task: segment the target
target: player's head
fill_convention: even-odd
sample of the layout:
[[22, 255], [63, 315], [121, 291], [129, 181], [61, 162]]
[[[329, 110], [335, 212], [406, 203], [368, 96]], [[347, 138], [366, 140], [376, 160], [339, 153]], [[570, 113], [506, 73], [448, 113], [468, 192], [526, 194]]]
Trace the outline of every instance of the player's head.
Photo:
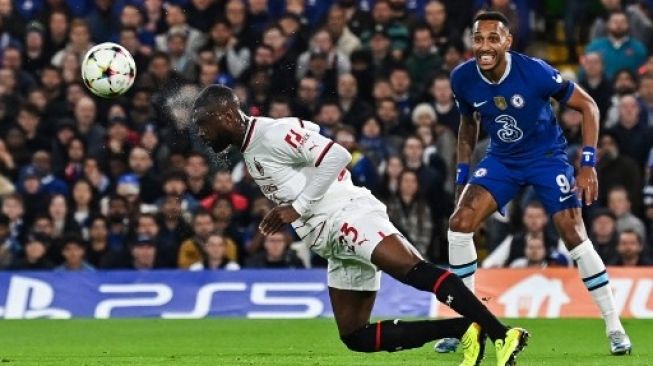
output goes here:
[[241, 142], [244, 131], [243, 119], [239, 107], [239, 101], [232, 89], [222, 85], [212, 85], [205, 88], [200, 94], [194, 103], [192, 117], [191, 119], [198, 129], [198, 137], [216, 152], [221, 152], [231, 145], [236, 145]]
[[474, 18], [472, 37], [473, 52], [478, 66], [482, 71], [492, 71], [498, 66], [505, 62], [505, 55], [512, 43], [512, 36], [508, 28], [509, 24], [507, 19], [502, 13], [490, 11], [481, 13]]

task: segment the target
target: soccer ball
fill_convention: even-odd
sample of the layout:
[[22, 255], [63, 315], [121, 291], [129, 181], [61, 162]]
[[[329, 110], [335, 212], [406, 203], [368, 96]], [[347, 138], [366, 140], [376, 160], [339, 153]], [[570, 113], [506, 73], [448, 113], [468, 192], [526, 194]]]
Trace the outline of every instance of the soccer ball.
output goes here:
[[94, 94], [100, 97], [109, 98], [118, 96], [124, 94], [133, 84], [136, 74], [136, 69], [135, 62], [131, 54], [123, 47], [115, 43], [108, 42], [97, 45], [91, 48], [84, 57], [81, 67], [82, 79], [89, 90]]

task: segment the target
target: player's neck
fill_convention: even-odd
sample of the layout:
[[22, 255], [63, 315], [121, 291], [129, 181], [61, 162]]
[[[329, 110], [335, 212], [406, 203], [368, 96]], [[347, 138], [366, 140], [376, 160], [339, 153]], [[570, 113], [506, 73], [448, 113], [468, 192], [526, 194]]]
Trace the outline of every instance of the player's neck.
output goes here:
[[490, 81], [494, 83], [498, 83], [504, 75], [506, 71], [507, 65], [507, 61], [505, 58], [492, 70], [486, 71], [482, 71], [483, 75]]

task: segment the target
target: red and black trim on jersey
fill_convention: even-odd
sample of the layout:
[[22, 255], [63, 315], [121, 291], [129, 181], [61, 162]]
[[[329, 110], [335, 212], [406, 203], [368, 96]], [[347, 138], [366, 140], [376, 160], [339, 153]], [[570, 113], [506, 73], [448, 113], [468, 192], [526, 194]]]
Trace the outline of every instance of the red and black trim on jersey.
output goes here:
[[248, 125], [242, 147], [241, 148], [241, 152], [244, 152], [248, 146], [251, 140], [257, 119], [255, 118], [253, 119], [252, 119]]
[[322, 150], [315, 163], [315, 167], [319, 167], [324, 157], [329, 150], [330, 150], [334, 143], [334, 141], [330, 141], [324, 149]]
[[298, 122], [301, 127], [301, 128], [305, 128], [304, 122], [301, 118], [297, 118]]

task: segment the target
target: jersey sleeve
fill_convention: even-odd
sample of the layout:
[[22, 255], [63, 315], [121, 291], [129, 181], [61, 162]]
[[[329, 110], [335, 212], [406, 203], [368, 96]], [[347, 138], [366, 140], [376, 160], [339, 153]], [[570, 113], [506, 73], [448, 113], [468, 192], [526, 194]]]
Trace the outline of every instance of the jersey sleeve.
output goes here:
[[455, 103], [461, 115], [470, 117], [473, 115], [474, 109], [471, 104], [470, 105], [466, 99], [465, 101], [464, 95], [461, 84], [461, 69], [455, 69], [451, 75], [451, 85]]
[[534, 59], [534, 69], [532, 74], [536, 77], [536, 84], [539, 89], [540, 95], [544, 98], [548, 98], [552, 97], [562, 104], [566, 103], [573, 93], [574, 87], [574, 83], [563, 79], [559, 71], [540, 59]]

